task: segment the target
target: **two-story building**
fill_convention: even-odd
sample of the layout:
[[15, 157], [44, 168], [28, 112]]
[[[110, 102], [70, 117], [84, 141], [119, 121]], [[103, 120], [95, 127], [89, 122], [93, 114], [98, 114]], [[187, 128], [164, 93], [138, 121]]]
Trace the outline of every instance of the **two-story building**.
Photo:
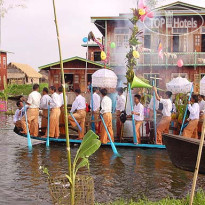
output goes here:
[[0, 50], [0, 90], [3, 90], [4, 88], [4, 83], [7, 83], [7, 52], [5, 51]]
[[[164, 89], [166, 84], [173, 78], [178, 76], [185, 77], [195, 83], [195, 92], [198, 92], [200, 79], [205, 75], [205, 8], [181, 2], [176, 2], [174, 3], [159, 7], [154, 10], [154, 18], [150, 19], [146, 18], [145, 22], [139, 22], [138, 27], [143, 30], [143, 35], [141, 39], [141, 44], [138, 48], [140, 55], [135, 70], [136, 76], [141, 76], [147, 79], [151, 77], [159, 77], [163, 80], [157, 80], [156, 85]], [[129, 37], [130, 39], [132, 25], [129, 19], [131, 18], [131, 14], [120, 14], [119, 16], [111, 17], [110, 16], [104, 17], [91, 17], [91, 20], [96, 26], [102, 34], [104, 40], [103, 40], [106, 52], [111, 42], [115, 42], [116, 48], [111, 50], [110, 66], [114, 69], [117, 75], [125, 82], [126, 64], [126, 54], [129, 49]], [[163, 59], [158, 56], [158, 47], [160, 41], [163, 49]], [[184, 61], [182, 67], [178, 67], [176, 63], [180, 60]]]

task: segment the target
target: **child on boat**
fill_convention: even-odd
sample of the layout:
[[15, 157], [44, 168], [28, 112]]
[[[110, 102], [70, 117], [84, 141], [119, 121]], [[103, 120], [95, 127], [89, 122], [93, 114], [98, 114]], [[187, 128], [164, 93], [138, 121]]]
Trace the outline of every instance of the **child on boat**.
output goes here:
[[156, 98], [159, 102], [163, 104], [162, 114], [163, 114], [162, 118], [157, 127], [157, 139], [156, 144], [162, 144], [162, 134], [165, 133], [169, 133], [169, 128], [171, 120], [172, 103], [170, 97], [171, 99], [172, 93], [173, 92], [167, 91], [165, 94], [165, 99], [160, 98], [157, 92], [157, 91], [156, 87], [153, 87], [153, 89], [155, 92]]
[[49, 101], [50, 103], [52, 99], [51, 98], [48, 94], [48, 88], [44, 87], [42, 93], [43, 95], [40, 102], [40, 108], [43, 112], [42, 113], [41, 126], [41, 130], [43, 134], [45, 134], [48, 123], [48, 107]]
[[134, 100], [135, 104], [134, 109], [132, 113], [134, 115], [135, 123], [136, 132], [137, 138], [137, 144], [140, 144], [141, 142], [140, 132], [140, 128], [143, 123], [144, 117], [144, 106], [140, 103], [141, 97], [141, 96], [137, 94], [134, 96]]
[[[188, 109], [190, 113], [188, 120], [189, 122], [186, 128], [184, 128], [183, 135], [184, 136], [192, 138], [194, 138], [198, 139], [198, 131], [197, 133], [198, 128], [199, 116], [200, 110], [198, 102], [198, 96], [196, 95], [192, 95], [191, 99], [192, 100], [188, 102]], [[192, 102], [192, 106], [191, 104]]]
[[[13, 118], [13, 122], [15, 126], [14, 131], [14, 132], [18, 134], [21, 130], [22, 132], [22, 124], [21, 120], [25, 113], [24, 109], [23, 102], [19, 100], [20, 101], [17, 101], [16, 105], [18, 108], [15, 113], [14, 117]], [[28, 107], [27, 105], [26, 108]]]
[[[107, 95], [107, 91], [105, 88], [100, 90], [101, 93], [103, 98], [102, 97], [101, 105], [101, 109], [100, 113], [102, 114], [105, 124], [109, 133], [111, 137], [113, 142], [114, 142], [114, 137], [112, 125], [112, 101]], [[100, 135], [100, 139], [103, 144], [107, 144], [108, 140], [108, 136], [105, 128], [104, 127], [103, 123], [101, 123], [101, 127], [100, 128], [101, 132]]]
[[[50, 137], [54, 137], [58, 139], [59, 137], [59, 119], [60, 115], [61, 99], [59, 95], [59, 94], [56, 93], [56, 87], [52, 86], [50, 86], [49, 90], [51, 94], [51, 98], [50, 107], [51, 108], [50, 117], [49, 135]], [[46, 130], [46, 134], [43, 136], [42, 137], [46, 138], [47, 136], [47, 131]]]
[[[78, 139], [82, 140], [84, 136], [85, 125], [86, 111], [86, 102], [85, 98], [81, 95], [81, 91], [80, 89], [76, 89], [75, 92], [76, 97], [74, 103], [73, 101], [72, 107], [70, 112], [72, 113], [75, 112], [73, 115], [79, 124], [82, 129], [82, 131], [79, 130], [78, 133]], [[76, 124], [71, 115], [69, 115], [68, 119], [72, 126], [72, 127], [76, 127]]]
[[118, 96], [117, 95], [116, 106], [116, 116], [117, 120], [116, 118], [117, 135], [118, 138], [121, 139], [121, 135], [122, 123], [120, 119], [121, 112], [125, 110], [126, 97], [123, 94], [123, 89], [124, 88], [121, 87], [117, 88]]
[[[97, 93], [99, 93], [99, 89], [95, 87], [93, 87], [93, 108], [92, 108], [95, 122], [95, 131], [97, 135], [99, 131], [99, 124], [98, 119], [99, 121], [100, 106], [100, 100], [101, 102], [100, 95]], [[92, 107], [92, 103], [90, 100], [90, 107]]]

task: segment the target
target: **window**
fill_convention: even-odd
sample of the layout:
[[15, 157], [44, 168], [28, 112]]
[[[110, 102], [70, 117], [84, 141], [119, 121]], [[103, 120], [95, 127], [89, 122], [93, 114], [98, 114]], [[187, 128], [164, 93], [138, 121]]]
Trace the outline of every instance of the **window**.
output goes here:
[[153, 85], [153, 81], [156, 85], [154, 85], [158, 87], [159, 85], [159, 79], [156, 78], [159, 78], [159, 73], [151, 73], [153, 74], [149, 73], [144, 73], [144, 78], [148, 80], [149, 80], [150, 85]]
[[195, 46], [200, 46], [201, 42], [201, 40], [200, 35], [195, 35], [194, 42], [195, 42]]
[[188, 29], [186, 28], [173, 28], [172, 31], [173, 34], [184, 34], [188, 32]]
[[179, 77], [186, 78], [188, 79], [188, 74], [186, 73], [172, 73], [171, 75], [171, 79]]
[[124, 47], [128, 46], [129, 42], [130, 32], [130, 30], [126, 28], [115, 28], [114, 32], [115, 36], [116, 46], [119, 47]]
[[6, 57], [3, 57], [3, 67], [6, 68]]
[[101, 61], [101, 52], [94, 52], [94, 61]]
[[54, 84], [58, 84], [59, 82], [59, 76], [58, 75], [54, 75]]

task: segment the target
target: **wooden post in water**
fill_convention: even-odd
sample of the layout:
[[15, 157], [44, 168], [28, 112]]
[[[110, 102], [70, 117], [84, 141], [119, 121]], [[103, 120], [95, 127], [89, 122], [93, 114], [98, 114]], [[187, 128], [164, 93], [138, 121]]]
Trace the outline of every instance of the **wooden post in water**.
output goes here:
[[204, 117], [203, 123], [201, 135], [201, 138], [199, 147], [197, 159], [196, 164], [195, 170], [194, 174], [192, 187], [191, 192], [189, 205], [192, 205], [193, 203], [195, 191], [196, 185], [197, 180], [198, 176], [199, 169], [201, 158], [203, 148], [205, 131], [205, 119]]
[[[55, 20], [56, 30], [58, 45], [60, 61], [61, 72], [62, 78], [63, 96], [64, 101], [65, 125], [66, 142], [67, 152], [68, 168], [69, 172], [69, 176], [72, 178], [73, 175], [71, 170], [72, 166], [71, 161], [70, 144], [69, 139], [68, 119], [68, 115], [66, 99], [65, 82], [64, 71], [63, 67], [63, 63], [61, 51], [61, 47], [59, 33], [58, 26], [57, 17], [56, 13], [55, 0], [53, 0], [53, 4], [54, 14]], [[74, 186], [75, 185], [71, 184], [71, 205], [74, 205]]]

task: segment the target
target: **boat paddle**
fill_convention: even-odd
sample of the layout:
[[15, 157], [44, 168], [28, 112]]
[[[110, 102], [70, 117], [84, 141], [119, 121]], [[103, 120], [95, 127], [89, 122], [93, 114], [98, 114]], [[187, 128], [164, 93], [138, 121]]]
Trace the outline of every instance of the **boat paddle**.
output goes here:
[[30, 134], [28, 126], [27, 112], [25, 102], [23, 102], [25, 115], [26, 125], [27, 132], [27, 136], [28, 148], [31, 149], [32, 149], [32, 146]]
[[75, 122], [77, 126], [81, 133], [82, 129], [81, 127], [71, 112], [70, 113], [71, 116]]
[[49, 138], [50, 124], [50, 101], [48, 104], [48, 118], [47, 122], [48, 120], [47, 130], [47, 134], [46, 147], [49, 147]]
[[94, 116], [94, 112], [93, 114], [94, 110], [93, 111], [94, 107], [92, 106], [94, 106], [93, 97], [93, 88], [91, 83], [91, 109], [92, 113], [91, 120], [92, 121], [91, 126], [92, 131], [95, 132], [95, 126], [94, 119], [95, 121]]
[[111, 144], [112, 149], [114, 154], [115, 155], [119, 157], [121, 157], [121, 156], [118, 152], [115, 145], [112, 140], [109, 132], [108, 131], [108, 130], [103, 117], [104, 116], [100, 115], [102, 121], [105, 129], [106, 131]]

